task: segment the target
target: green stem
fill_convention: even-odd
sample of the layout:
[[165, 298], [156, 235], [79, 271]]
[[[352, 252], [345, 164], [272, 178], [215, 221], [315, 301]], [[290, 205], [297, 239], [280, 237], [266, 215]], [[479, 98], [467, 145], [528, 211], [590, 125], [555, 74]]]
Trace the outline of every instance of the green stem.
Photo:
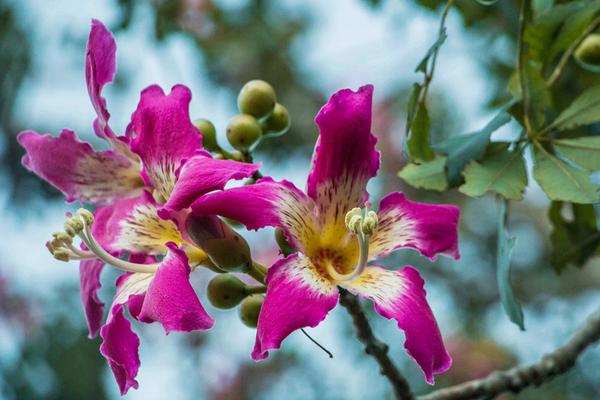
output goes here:
[[264, 282], [267, 272], [266, 268], [260, 264], [254, 261], [253, 261], [249, 269], [246, 273], [250, 276], [252, 277], [256, 280], [261, 283], [265, 283]]
[[524, 124], [527, 136], [531, 138], [533, 134], [529, 113], [530, 111], [530, 95], [527, 83], [527, 75], [526, 71], [527, 65], [524, 36], [528, 14], [529, 6], [530, 5], [529, 0], [522, 0], [519, 18], [519, 27], [517, 63], [517, 68], [522, 101], [522, 108]]
[[[425, 75], [423, 85], [423, 89], [419, 96], [418, 103], [423, 103], [426, 99], [430, 83], [433, 79], [439, 48], [438, 46], [434, 51], [432, 55], [431, 60], [429, 71]], [[449, 13], [456, 0], [448, 0], [445, 7], [441, 17], [440, 22], [438, 33], [438, 38], [444, 33], [445, 25], [446, 20]]]
[[267, 287], [265, 286], [249, 286], [245, 288], [245, 292], [249, 295], [256, 294], [261, 294], [266, 292]]

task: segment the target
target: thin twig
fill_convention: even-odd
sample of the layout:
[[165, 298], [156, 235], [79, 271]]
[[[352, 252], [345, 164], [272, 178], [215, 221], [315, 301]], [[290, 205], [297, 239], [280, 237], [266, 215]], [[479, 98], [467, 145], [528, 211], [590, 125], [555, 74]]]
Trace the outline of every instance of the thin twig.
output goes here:
[[529, 0], [522, 0], [519, 18], [519, 28], [518, 41], [517, 68], [521, 93], [523, 118], [526, 133], [528, 137], [532, 137], [533, 133], [530, 117], [530, 96], [528, 82], [528, 76], [527, 72], [528, 66], [526, 58], [526, 44], [524, 39], [526, 26], [526, 22], [528, 21], [530, 2]]
[[393, 387], [396, 399], [403, 400], [413, 400], [414, 396], [411, 391], [409, 383], [400, 372], [388, 356], [388, 345], [377, 339], [374, 335], [368, 320], [359, 302], [355, 296], [345, 290], [340, 293], [340, 303], [348, 312], [351, 316], [355, 327], [358, 338], [365, 347], [365, 352], [376, 360], [379, 365], [381, 374], [387, 378]]
[[492, 398], [504, 392], [509, 392], [517, 393], [530, 386], [540, 386], [555, 377], [566, 372], [574, 366], [579, 356], [591, 345], [600, 340], [600, 310], [598, 308], [564, 345], [543, 357], [536, 363], [524, 366], [519, 366], [503, 371], [495, 371], [485, 378], [462, 383], [448, 388], [438, 390], [418, 398], [420, 400], [460, 400], [484, 398]]
[[305, 330], [306, 329], [300, 329], [303, 334], [313, 343], [322, 350], [330, 357], [328, 358], [334, 358], [333, 354], [327, 349], [317, 341], [308, 334]]
[[[433, 52], [431, 57], [431, 61], [429, 65], [429, 70], [425, 74], [423, 84], [423, 88], [420, 94], [418, 99], [418, 103], [423, 103], [426, 99], [429, 87], [434, 75], [438, 54], [441, 46], [438, 46]], [[448, 15], [456, 0], [448, 0], [448, 1], [442, 13], [439, 26], [438, 35], [438, 39], [444, 34], [445, 28], [445, 23]]]

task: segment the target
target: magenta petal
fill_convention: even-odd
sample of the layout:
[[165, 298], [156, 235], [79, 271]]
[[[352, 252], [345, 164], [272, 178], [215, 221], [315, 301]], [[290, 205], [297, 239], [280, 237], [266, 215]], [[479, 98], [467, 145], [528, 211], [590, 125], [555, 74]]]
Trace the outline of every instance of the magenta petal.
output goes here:
[[168, 201], [160, 211], [160, 215], [164, 218], [169, 218], [172, 213], [188, 207], [197, 199], [204, 194], [216, 190], [223, 189], [228, 182], [233, 179], [240, 179], [252, 176], [255, 172], [259, 169], [260, 165], [251, 164], [227, 160], [219, 160], [211, 158], [209, 154], [197, 154], [185, 163], [179, 172], [176, 184], [172, 193]]
[[429, 384], [434, 384], [433, 375], [441, 373], [449, 369], [453, 361], [446, 350], [436, 321], [426, 299], [426, 292], [424, 288], [424, 282], [419, 273], [413, 268], [408, 266], [398, 271], [390, 271], [378, 266], [368, 267], [360, 277], [347, 286], [350, 291], [362, 297], [367, 297], [374, 302], [376, 311], [386, 318], [396, 320], [399, 328], [405, 332], [405, 348], [422, 369]]
[[376, 138], [371, 132], [371, 120], [373, 87], [368, 85], [362, 87], [356, 92], [346, 89], [336, 92], [315, 118], [320, 134], [314, 151], [311, 171], [308, 178], [307, 187], [307, 194], [315, 200], [321, 209], [325, 208], [334, 212], [336, 207], [341, 208], [340, 217], [343, 221], [345, 213], [355, 207], [361, 207], [366, 199], [366, 186], [369, 179], [375, 176], [380, 164], [380, 153], [375, 150]]
[[157, 321], [162, 324], [167, 334], [172, 331], [189, 331], [210, 329], [214, 324], [213, 319], [206, 313], [189, 281], [190, 270], [187, 257], [184, 252], [176, 247], [173, 243], [168, 243], [170, 251], [161, 264], [147, 290], [140, 314], [138, 319], [143, 322], [150, 322]]
[[104, 138], [115, 138], [115, 135], [107, 124], [110, 116], [106, 108], [106, 101], [101, 95], [102, 90], [105, 85], [113, 81], [116, 68], [116, 46], [114, 38], [112, 34], [100, 21], [93, 19], [92, 25], [87, 44], [86, 55], [86, 69], [85, 71], [88, 93], [94, 108], [97, 114], [97, 118], [93, 125], [98, 136]]
[[119, 254], [125, 251], [135, 254], [162, 254], [166, 249], [165, 243], [169, 241], [180, 242], [181, 236], [177, 227], [173, 222], [161, 219], [158, 215], [158, 209], [155, 202], [150, 194], [145, 192], [140, 196], [119, 201], [110, 206], [100, 207], [95, 212], [95, 221], [92, 227], [92, 232], [100, 244], [109, 252]]
[[138, 350], [140, 342], [138, 336], [132, 331], [130, 322], [123, 316], [123, 304], [116, 304], [112, 307], [108, 322], [101, 328], [101, 336], [103, 341], [100, 347], [101, 354], [106, 358], [118, 384], [121, 394], [124, 395], [132, 387], [138, 389], [138, 383], [135, 379], [139, 370], [140, 362], [138, 354]]
[[293, 331], [306, 327], [316, 327], [336, 305], [338, 298], [338, 291], [336, 286], [321, 276], [309, 260], [297, 254], [293, 254], [276, 262], [269, 270], [266, 280], [267, 290], [264, 302], [259, 317], [255, 346], [252, 355], [253, 359], [258, 360], [266, 358], [269, 350], [280, 348], [281, 342]]
[[98, 333], [102, 324], [104, 304], [98, 297], [97, 292], [101, 288], [100, 275], [104, 265], [104, 261], [97, 259], [83, 260], [80, 263], [80, 291], [88, 328], [90, 338], [95, 337]]
[[198, 215], [220, 215], [237, 221], [245, 225], [249, 229], [257, 229], [267, 226], [279, 227], [285, 230], [289, 240], [296, 249], [303, 249], [303, 243], [308, 243], [308, 236], [317, 233], [313, 217], [314, 213], [314, 206], [311, 200], [302, 192], [291, 183], [287, 181], [276, 182], [269, 178], [262, 178], [255, 184], [226, 190], [205, 195], [191, 205], [193, 212]]
[[27, 151], [22, 160], [24, 166], [54, 186], [65, 194], [69, 202], [76, 200], [81, 202], [104, 203], [111, 202], [121, 198], [133, 196], [142, 192], [143, 183], [139, 176], [138, 166], [126, 157], [112, 150], [101, 152], [95, 152], [89, 143], [80, 141], [73, 131], [64, 129], [58, 137], [47, 135], [41, 135], [32, 131], [21, 132], [17, 138], [18, 142]]
[[143, 166], [143, 175], [148, 185], [152, 185], [167, 200], [170, 196], [176, 181], [176, 172], [184, 160], [189, 159], [201, 146], [201, 136], [199, 130], [191, 123], [189, 115], [189, 105], [191, 98], [191, 92], [187, 87], [180, 85], [175, 85], [167, 96], [159, 86], [153, 85], [142, 91], [138, 107], [132, 116], [132, 120], [127, 130], [130, 137], [132, 137], [131, 146], [132, 151], [140, 156]]
[[408, 200], [402, 193], [395, 192], [384, 197], [381, 201], [378, 213], [379, 225], [376, 232], [371, 238], [369, 252], [372, 259], [382, 257], [399, 248], [414, 248], [430, 259], [435, 259], [437, 254], [447, 255], [456, 259], [460, 258], [458, 246], [458, 227], [460, 210], [457, 206], [420, 203]]

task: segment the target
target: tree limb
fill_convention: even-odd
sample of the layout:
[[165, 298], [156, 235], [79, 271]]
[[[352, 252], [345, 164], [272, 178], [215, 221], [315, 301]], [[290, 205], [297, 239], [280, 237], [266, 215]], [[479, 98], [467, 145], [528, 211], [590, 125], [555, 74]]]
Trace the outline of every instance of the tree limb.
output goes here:
[[486, 398], [492, 398], [501, 393], [510, 391], [516, 393], [530, 386], [538, 386], [567, 371], [574, 366], [579, 356], [591, 345], [600, 340], [600, 308], [590, 316], [587, 320], [564, 345], [543, 357], [536, 363], [524, 366], [519, 366], [503, 371], [495, 371], [485, 378], [462, 383], [448, 388], [438, 390], [418, 398], [420, 400], [456, 400]]
[[388, 379], [392, 386], [397, 399], [402, 400], [414, 400], [415, 398], [411, 391], [408, 381], [403, 376], [388, 356], [388, 345], [377, 339], [374, 335], [368, 320], [359, 302], [356, 297], [343, 289], [340, 294], [340, 303], [348, 312], [351, 316], [356, 330], [357, 336], [365, 348], [365, 352], [376, 360], [380, 367], [380, 372]]

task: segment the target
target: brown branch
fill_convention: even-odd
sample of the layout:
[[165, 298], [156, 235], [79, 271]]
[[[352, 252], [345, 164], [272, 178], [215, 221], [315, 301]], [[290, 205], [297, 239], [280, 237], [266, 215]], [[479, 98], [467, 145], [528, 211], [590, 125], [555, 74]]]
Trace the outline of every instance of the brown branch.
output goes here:
[[492, 372], [488, 377], [463, 383], [447, 388], [438, 390], [418, 398], [420, 400], [456, 400], [486, 398], [492, 398], [504, 392], [509, 392], [517, 393], [530, 386], [539, 386], [549, 381], [555, 377], [566, 372], [574, 366], [579, 356], [591, 345], [600, 340], [600, 308], [590, 316], [587, 320], [564, 345], [543, 357], [536, 363], [524, 366], [519, 366], [503, 371]]
[[380, 367], [380, 372], [388, 379], [392, 386], [397, 400], [414, 400], [414, 396], [411, 391], [408, 381], [403, 376], [388, 356], [388, 345], [377, 339], [374, 335], [368, 320], [359, 302], [355, 296], [346, 291], [341, 291], [340, 296], [340, 303], [348, 312], [351, 316], [355, 327], [358, 338], [365, 347], [365, 352], [376, 360]]

